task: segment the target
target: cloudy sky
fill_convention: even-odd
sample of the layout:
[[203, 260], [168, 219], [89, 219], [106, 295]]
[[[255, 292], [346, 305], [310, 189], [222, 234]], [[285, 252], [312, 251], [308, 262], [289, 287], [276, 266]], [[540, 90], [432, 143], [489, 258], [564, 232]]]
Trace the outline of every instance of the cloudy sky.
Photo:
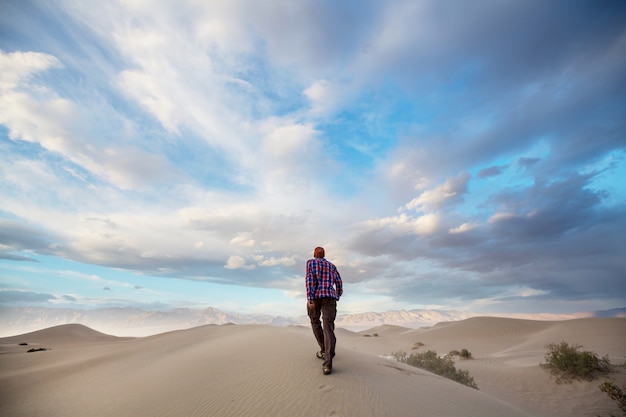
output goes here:
[[490, 313], [564, 313], [626, 307], [626, 1], [318, 1], [193, 0], [63, 1], [1, 0], [0, 11], [0, 305], [87, 308], [111, 306], [153, 309], [214, 307], [234, 312], [297, 316], [304, 313], [304, 264], [319, 244], [338, 267], [346, 286], [339, 313], [431, 308]]

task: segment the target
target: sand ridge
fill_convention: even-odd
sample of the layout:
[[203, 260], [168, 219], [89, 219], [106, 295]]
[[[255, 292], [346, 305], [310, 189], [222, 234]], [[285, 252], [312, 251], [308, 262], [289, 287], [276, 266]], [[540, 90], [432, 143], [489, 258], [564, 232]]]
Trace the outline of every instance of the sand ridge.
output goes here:
[[[337, 329], [338, 345], [334, 373], [328, 377], [321, 374], [321, 361], [314, 356], [316, 346], [309, 328], [300, 326], [278, 327], [259, 325], [210, 325], [141, 338], [115, 338], [78, 325], [64, 326], [0, 340], [0, 415], [53, 416], [310, 416], [550, 416], [607, 414], [616, 410], [594, 384], [558, 385], [538, 364], [543, 356], [542, 345], [554, 335], [569, 340], [569, 335], [595, 339], [599, 354], [626, 357], [626, 346], [613, 336], [626, 334], [626, 319], [583, 319], [579, 322], [537, 322], [508, 319], [477, 318], [434, 326], [428, 329], [407, 329], [395, 326], [382, 326], [362, 332]], [[416, 340], [425, 343], [421, 350], [432, 349], [443, 355], [451, 349], [469, 348], [476, 359], [456, 363], [459, 368], [468, 369], [480, 387], [478, 391], [421, 370], [381, 357], [397, 350], [410, 351]], [[25, 354], [25, 346], [16, 347], [17, 341], [43, 345], [53, 350]], [[570, 341], [583, 344], [587, 339]]]

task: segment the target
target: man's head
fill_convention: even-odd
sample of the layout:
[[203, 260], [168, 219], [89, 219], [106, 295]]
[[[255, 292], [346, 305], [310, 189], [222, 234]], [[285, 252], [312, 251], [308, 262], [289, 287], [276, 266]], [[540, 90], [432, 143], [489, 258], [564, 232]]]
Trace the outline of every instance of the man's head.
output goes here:
[[325, 253], [324, 248], [320, 247], [316, 247], [314, 251], [314, 257], [317, 258], [323, 258], [325, 257]]

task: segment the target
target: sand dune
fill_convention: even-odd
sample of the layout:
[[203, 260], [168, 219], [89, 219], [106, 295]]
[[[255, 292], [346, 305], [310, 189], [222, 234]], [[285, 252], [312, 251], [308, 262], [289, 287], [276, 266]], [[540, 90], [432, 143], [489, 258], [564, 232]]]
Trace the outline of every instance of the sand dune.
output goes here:
[[[66, 325], [0, 340], [0, 415], [7, 416], [379, 416], [586, 416], [618, 414], [620, 410], [597, 388], [602, 380], [559, 385], [538, 365], [543, 359], [545, 343], [563, 340], [583, 345], [601, 355], [609, 354], [614, 363], [623, 363], [626, 356], [626, 319], [586, 319], [558, 322], [545, 322], [491, 318], [476, 318], [457, 322], [443, 323], [428, 329], [410, 329], [394, 326], [383, 326], [357, 333], [338, 328], [338, 346], [333, 375], [323, 376], [320, 362], [314, 355], [316, 346], [309, 328], [250, 325], [212, 325], [141, 338], [117, 338], [99, 333], [80, 325]], [[417, 341], [425, 344], [420, 350], [434, 349], [440, 354], [467, 347], [476, 359], [457, 362], [457, 368], [468, 369], [480, 387], [478, 391], [421, 370], [380, 357], [399, 350], [410, 352]], [[622, 385], [625, 381], [624, 371], [611, 375]], [[52, 349], [43, 352], [25, 353], [32, 346]]]

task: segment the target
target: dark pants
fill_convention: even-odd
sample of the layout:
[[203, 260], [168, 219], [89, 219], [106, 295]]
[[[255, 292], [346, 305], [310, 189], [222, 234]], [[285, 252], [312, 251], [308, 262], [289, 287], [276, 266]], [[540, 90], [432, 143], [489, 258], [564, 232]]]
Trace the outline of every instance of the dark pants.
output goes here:
[[[325, 359], [323, 365], [332, 368], [332, 360], [335, 355], [335, 351], [336, 339], [334, 331], [335, 326], [334, 324], [337, 308], [336, 309], [337, 301], [333, 298], [320, 298], [314, 300], [315, 307], [311, 308], [307, 306], [307, 310], [311, 323], [313, 333], [320, 347], [321, 351], [325, 353]], [[320, 322], [320, 315], [322, 318], [322, 322]]]

